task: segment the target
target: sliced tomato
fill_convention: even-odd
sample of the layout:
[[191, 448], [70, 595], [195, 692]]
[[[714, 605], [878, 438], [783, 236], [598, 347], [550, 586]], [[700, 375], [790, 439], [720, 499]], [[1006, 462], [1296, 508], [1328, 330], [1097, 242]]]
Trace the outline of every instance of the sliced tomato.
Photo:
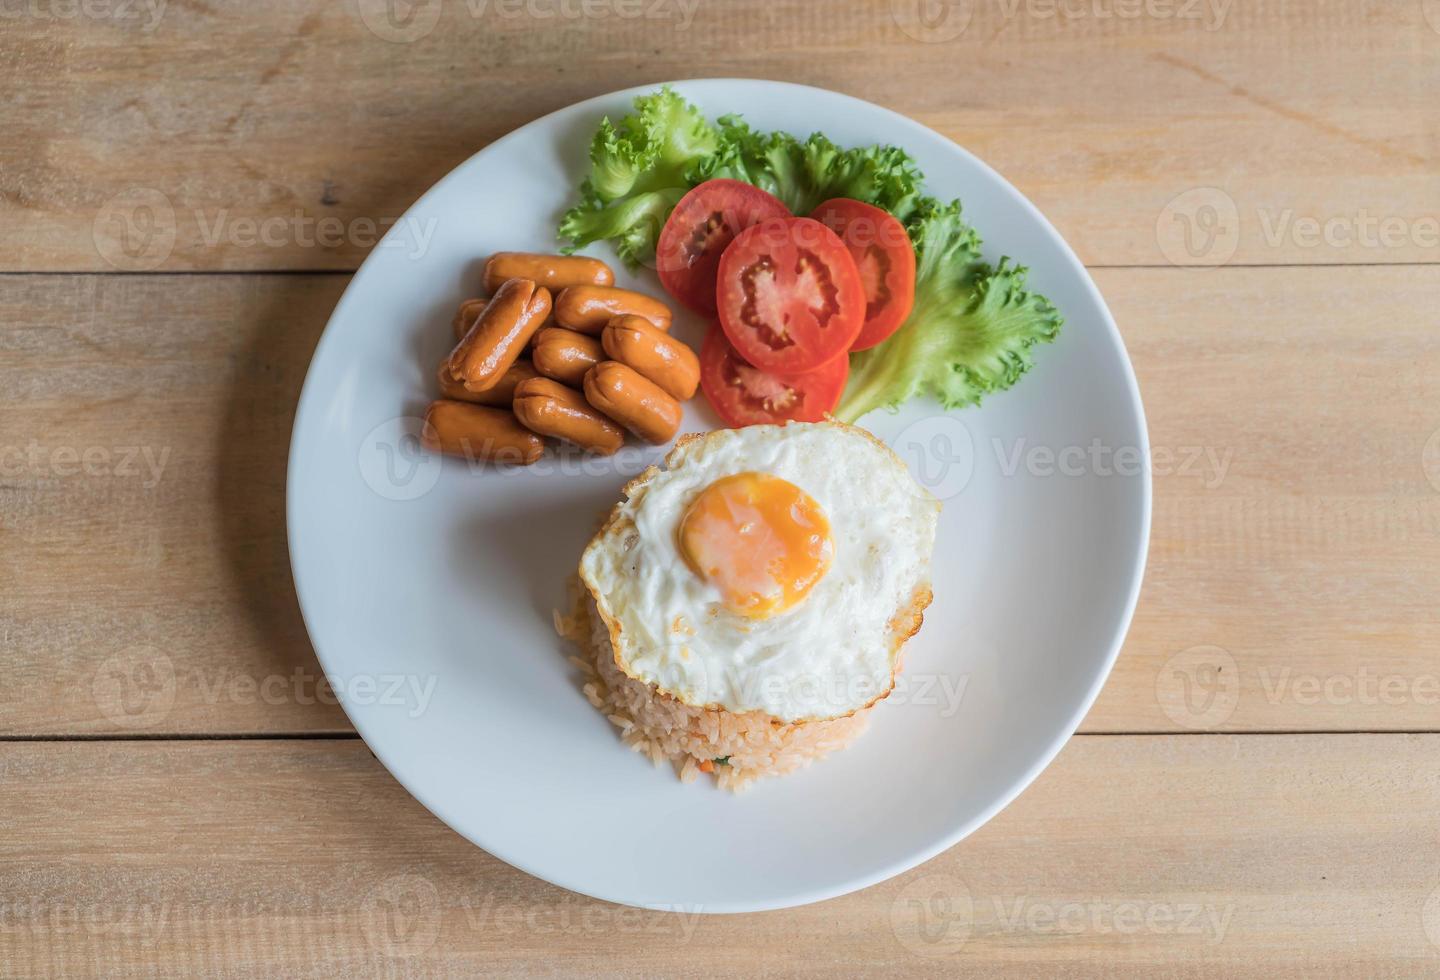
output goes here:
[[741, 232], [721, 258], [717, 288], [718, 317], [727, 337], [746, 361], [768, 372], [785, 376], [805, 373], [846, 354], [863, 325], [865, 302], [858, 272], [842, 240], [819, 221], [803, 218], [767, 219]]
[[849, 375], [849, 360], [847, 356], [835, 358], [813, 371], [800, 375], [783, 377], [765, 372], [748, 364], [729, 342], [723, 330], [717, 325], [711, 328], [702, 346], [701, 357], [701, 386], [708, 400], [727, 426], [739, 428], [747, 425], [791, 421], [820, 422], [839, 402]]
[[728, 179], [714, 179], [699, 184], [682, 197], [663, 226], [656, 248], [657, 273], [663, 286], [677, 301], [706, 317], [715, 316], [716, 276], [721, 254], [741, 231], [766, 218], [788, 216], [789, 212], [783, 203], [765, 191], [746, 183]]
[[836, 198], [825, 201], [814, 210], [811, 216], [825, 224], [843, 240], [856, 265], [865, 295], [866, 311], [864, 324], [851, 349], [863, 350], [881, 343], [897, 330], [909, 315], [914, 301], [916, 262], [914, 250], [904, 226], [890, 213], [874, 206], [848, 198]]

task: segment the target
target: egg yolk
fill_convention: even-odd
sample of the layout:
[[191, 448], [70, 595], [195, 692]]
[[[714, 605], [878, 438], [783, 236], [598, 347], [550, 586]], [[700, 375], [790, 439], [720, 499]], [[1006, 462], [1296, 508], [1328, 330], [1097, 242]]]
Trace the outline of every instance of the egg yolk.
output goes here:
[[828, 520], [817, 502], [793, 483], [769, 474], [748, 471], [717, 480], [700, 493], [684, 514], [679, 529], [680, 549], [692, 571], [720, 590], [726, 607], [748, 618], [763, 619], [784, 611], [803, 599], [829, 568], [835, 551]]

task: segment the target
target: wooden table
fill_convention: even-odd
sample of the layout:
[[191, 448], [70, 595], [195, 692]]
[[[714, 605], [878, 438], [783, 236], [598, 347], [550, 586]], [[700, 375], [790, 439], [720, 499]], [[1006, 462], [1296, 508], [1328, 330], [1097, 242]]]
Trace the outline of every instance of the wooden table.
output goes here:
[[[585, 975], [590, 976], [832, 974], [1416, 975], [1440, 972], [1440, 61], [1440, 0], [1284, 4], [1255, 0], [961, 0], [919, 19], [917, 1], [829, 4], [796, 0], [421, 0], [307, 1], [19, 0], [0, 4], [0, 391], [0, 975]], [[900, 878], [841, 899], [781, 913], [694, 918], [635, 912], [582, 899], [504, 866], [436, 822], [373, 759], [322, 687], [290, 585], [282, 511], [286, 448], [297, 391], [326, 317], [375, 236], [436, 179], [489, 141], [546, 112], [614, 88], [687, 76], [753, 76], [808, 82], [883, 103], [949, 135], [1000, 169], [1051, 218], [1091, 268], [1120, 324], [1145, 394], [1157, 470], [1151, 561], [1137, 616], [1117, 668], [1079, 735], [1021, 799], [963, 844]]]

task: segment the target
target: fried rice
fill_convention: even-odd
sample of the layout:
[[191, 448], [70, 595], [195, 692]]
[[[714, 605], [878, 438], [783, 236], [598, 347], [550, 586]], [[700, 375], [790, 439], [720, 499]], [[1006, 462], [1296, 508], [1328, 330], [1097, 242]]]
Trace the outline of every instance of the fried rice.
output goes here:
[[691, 782], [704, 772], [712, 773], [718, 786], [729, 791], [742, 791], [758, 778], [788, 774], [849, 745], [866, 730], [874, 703], [845, 716], [827, 720], [786, 723], [759, 711], [736, 713], [718, 707], [696, 708], [623, 673], [617, 665], [609, 633], [593, 601], [578, 587], [575, 608], [570, 614], [555, 613], [556, 630], [580, 649], [580, 655], [569, 658], [584, 674], [582, 689], [586, 699], [616, 727], [623, 743], [659, 765], [670, 762], [682, 782]]

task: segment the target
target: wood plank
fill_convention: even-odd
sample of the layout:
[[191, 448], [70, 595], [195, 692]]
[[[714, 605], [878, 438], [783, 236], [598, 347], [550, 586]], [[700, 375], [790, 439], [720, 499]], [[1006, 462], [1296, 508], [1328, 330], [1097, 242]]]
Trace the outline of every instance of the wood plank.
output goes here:
[[1312, 269], [1214, 271], [1113, 270], [1096, 273], [1128, 344], [1145, 400], [1156, 472], [1150, 558], [1138, 613], [1118, 665], [1086, 724], [1086, 730], [1430, 730], [1440, 714], [1440, 386], [1440, 269]]
[[[1429, 730], [1440, 695], [1440, 398], [1440, 268], [1112, 270], [1099, 275], [1137, 364], [1159, 463], [1151, 559], [1135, 627], [1085, 731], [1290, 730]], [[320, 676], [291, 592], [283, 517], [285, 459], [293, 407], [313, 345], [345, 281], [329, 276], [0, 276], [0, 383], [9, 396], [0, 411], [0, 636], [0, 735], [349, 731], [339, 709], [317, 701]]]
[[1079, 737], [1015, 804], [965, 842], [907, 875], [849, 896], [792, 911], [732, 916], [629, 910], [575, 896], [499, 863], [431, 818], [356, 741], [19, 743], [0, 744], [0, 884], [0, 959], [9, 975], [130, 976], [181, 975], [601, 976], [900, 975], [1092, 974], [1099, 962], [1113, 976], [1425, 975], [1440, 961], [1440, 899], [1435, 868], [1414, 856], [1433, 849], [1440, 736], [1385, 736]]
[[1235, 3], [1231, 0], [1056, 4], [1050, 0], [964, 0], [928, 27], [916, 19], [914, 1], [815, 6], [802, 0], [585, 0], [421, 0], [407, 26], [385, 20], [385, 1], [261, 0], [238, 7], [154, 0], [65, 2], [17, 4], [0, 37], [0, 84], [11, 96], [0, 142], [0, 261], [8, 270], [354, 269], [381, 229], [438, 178], [485, 144], [546, 112], [606, 91], [679, 77], [747, 76], [806, 82], [870, 99], [926, 122], [975, 152], [1018, 183], [1091, 264], [1433, 262], [1440, 256], [1440, 56], [1440, 18], [1432, 3]]
[[293, 593], [285, 538], [284, 485], [291, 419], [313, 347], [346, 282], [343, 277], [19, 276], [0, 279], [0, 381], [8, 395], [0, 413], [0, 578], [6, 583], [0, 598], [1, 661], [10, 678], [0, 691], [0, 734], [215, 732], [350, 730], [313, 656]]

